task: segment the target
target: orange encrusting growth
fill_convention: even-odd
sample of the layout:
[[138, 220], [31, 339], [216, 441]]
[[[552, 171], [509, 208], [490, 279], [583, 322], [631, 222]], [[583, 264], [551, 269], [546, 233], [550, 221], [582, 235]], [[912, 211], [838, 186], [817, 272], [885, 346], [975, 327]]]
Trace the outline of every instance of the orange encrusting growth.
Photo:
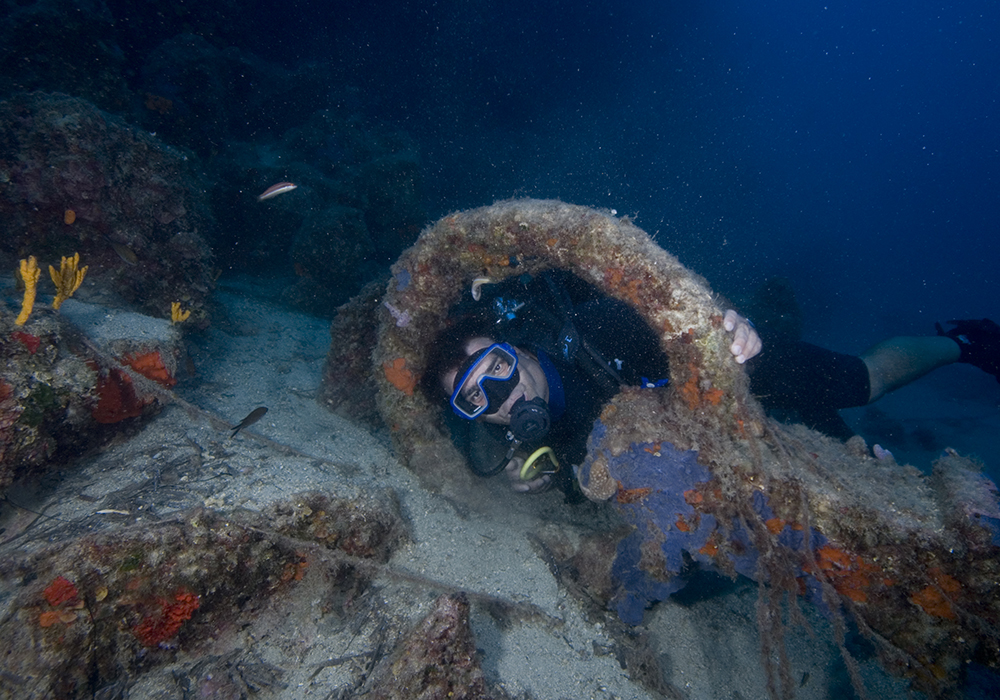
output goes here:
[[174, 596], [173, 601], [166, 599], [160, 599], [161, 610], [158, 614], [147, 617], [133, 628], [133, 632], [138, 640], [146, 646], [155, 646], [177, 634], [184, 622], [190, 619], [193, 613], [200, 606], [199, 597], [188, 591], [181, 589]]
[[141, 415], [145, 406], [153, 402], [154, 397], [142, 397], [137, 394], [131, 378], [123, 371], [113, 367], [105, 376], [98, 376], [96, 390], [98, 401], [92, 410], [92, 416], [96, 422], [103, 424], [110, 424]]
[[680, 394], [692, 411], [696, 410], [700, 402], [700, 395], [698, 387], [699, 375], [699, 368], [693, 363], [688, 363], [689, 377], [688, 381], [680, 387]]
[[683, 495], [686, 503], [693, 506], [704, 502], [704, 497], [702, 493], [695, 489], [691, 489], [684, 491]]
[[638, 293], [641, 281], [637, 279], [628, 279], [624, 271], [619, 268], [609, 268], [604, 271], [604, 279], [605, 283], [611, 292], [616, 294], [628, 301], [635, 307], [639, 307], [641, 303]]
[[48, 628], [60, 622], [70, 624], [77, 619], [77, 610], [84, 607], [84, 603], [80, 599], [78, 590], [74, 583], [61, 576], [57, 576], [44, 590], [42, 594], [48, 604], [54, 609], [41, 612], [38, 619], [39, 627]]
[[719, 405], [724, 394], [723, 391], [717, 388], [712, 388], [704, 392], [703, 396], [704, 400], [713, 405]]
[[74, 584], [61, 576], [57, 576], [43, 592], [43, 595], [48, 603], [54, 607], [57, 607], [66, 602], [74, 600], [78, 598], [78, 590]]
[[619, 480], [616, 498], [618, 503], [627, 504], [633, 503], [642, 500], [652, 492], [652, 488], [648, 487], [642, 487], [631, 489], [625, 489]]
[[398, 357], [390, 363], [384, 363], [383, 368], [386, 379], [396, 388], [403, 392], [406, 396], [412, 396], [417, 382], [417, 378], [412, 371], [406, 367], [406, 359], [402, 357]]
[[39, 626], [45, 628], [50, 627], [61, 621], [60, 618], [62, 613], [59, 611], [45, 611], [39, 615]]
[[719, 553], [718, 536], [718, 532], [713, 532], [706, 543], [699, 549], [699, 553], [710, 557], [714, 557]]
[[867, 602], [869, 589], [876, 583], [881, 583], [887, 586], [892, 584], [891, 580], [883, 577], [881, 568], [858, 555], [828, 544], [816, 549], [817, 563], [837, 592], [855, 602], [860, 603]]
[[773, 535], [779, 534], [785, 528], [785, 521], [778, 517], [774, 517], [765, 521], [765, 525], [768, 531]]
[[910, 601], [922, 608], [929, 615], [946, 619], [956, 619], [956, 614], [952, 605], [946, 594], [955, 594], [961, 590], [961, 585], [957, 580], [937, 568], [932, 568], [928, 572], [934, 582], [910, 596]]
[[717, 388], [710, 388], [702, 392], [699, 387], [700, 377], [700, 372], [698, 366], [692, 362], [688, 362], [687, 367], [689, 374], [688, 380], [681, 386], [680, 391], [681, 396], [692, 411], [696, 410], [703, 401], [715, 406], [720, 404], [725, 392]]
[[170, 387], [176, 385], [176, 380], [166, 367], [158, 350], [145, 353], [126, 354], [122, 359], [123, 364], [127, 365], [143, 376], [156, 382], [166, 387]]

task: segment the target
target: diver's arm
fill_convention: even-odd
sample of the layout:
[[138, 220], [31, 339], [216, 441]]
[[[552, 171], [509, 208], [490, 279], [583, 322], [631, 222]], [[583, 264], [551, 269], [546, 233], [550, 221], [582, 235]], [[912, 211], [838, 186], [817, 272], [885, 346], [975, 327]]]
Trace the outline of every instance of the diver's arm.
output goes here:
[[869, 404], [939, 367], [959, 361], [960, 349], [956, 341], [944, 336], [928, 337], [912, 337], [902, 336], [888, 339], [877, 344], [861, 355], [868, 369], [870, 384]]

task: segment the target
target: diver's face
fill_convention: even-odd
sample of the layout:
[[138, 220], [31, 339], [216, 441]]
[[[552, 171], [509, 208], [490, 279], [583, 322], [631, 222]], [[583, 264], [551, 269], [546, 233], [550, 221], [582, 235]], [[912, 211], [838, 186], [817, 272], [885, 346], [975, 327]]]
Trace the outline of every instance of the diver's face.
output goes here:
[[[543, 371], [535, 356], [517, 347], [517, 364], [520, 380], [511, 393], [496, 412], [481, 415], [477, 420], [506, 425], [510, 423], [510, 411], [514, 404], [522, 397], [529, 401], [537, 397], [547, 402], [549, 397], [548, 385]], [[492, 345], [497, 341], [484, 337], [477, 337], [469, 340], [464, 348], [466, 355], [470, 356]], [[442, 382], [445, 393], [449, 396], [453, 393], [457, 370], [452, 370], [442, 375]], [[465, 384], [474, 388], [481, 374], [492, 369], [484, 367], [471, 374]], [[485, 396], [480, 398], [485, 402]]]

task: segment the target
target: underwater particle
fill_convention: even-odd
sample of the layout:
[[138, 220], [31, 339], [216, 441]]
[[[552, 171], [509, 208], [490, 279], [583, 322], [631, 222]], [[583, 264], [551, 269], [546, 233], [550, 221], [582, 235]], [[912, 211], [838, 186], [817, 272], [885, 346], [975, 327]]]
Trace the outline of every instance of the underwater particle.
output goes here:
[[264, 201], [275, 197], [281, 194], [292, 191], [298, 187], [295, 184], [290, 182], [279, 182], [266, 189], [265, 191], [258, 196], [258, 201]]
[[43, 595], [48, 603], [54, 607], [58, 607], [64, 603], [74, 600], [78, 598], [78, 591], [76, 587], [73, 583], [61, 576], [57, 576], [43, 592]]
[[66, 225], [70, 225], [74, 223], [77, 217], [75, 211], [72, 209], [66, 209], [64, 213], [64, 222]]

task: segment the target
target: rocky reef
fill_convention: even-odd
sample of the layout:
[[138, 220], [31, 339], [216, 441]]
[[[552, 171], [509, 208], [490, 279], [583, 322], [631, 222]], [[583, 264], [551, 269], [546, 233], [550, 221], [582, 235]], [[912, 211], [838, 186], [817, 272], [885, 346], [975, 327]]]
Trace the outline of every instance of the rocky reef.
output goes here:
[[37, 308], [25, 324], [17, 327], [10, 314], [0, 314], [0, 356], [5, 364], [0, 372], [0, 494], [10, 485], [30, 477], [36, 477], [74, 462], [89, 451], [153, 415], [171, 398], [163, 391], [176, 383], [178, 362], [183, 354], [180, 330], [165, 320], [122, 311], [112, 311], [72, 299], [62, 304], [60, 312]]
[[126, 303], [153, 316], [170, 318], [171, 303], [179, 301], [193, 311], [192, 323], [206, 322], [205, 301], [214, 284], [211, 251], [204, 238], [214, 224], [205, 197], [186, 155], [84, 100], [59, 94], [23, 93], [0, 101], [0, 265], [13, 270], [19, 258], [34, 255], [44, 264], [58, 263], [60, 257], [78, 253], [90, 273], [79, 295]]
[[432, 610], [397, 646], [392, 657], [374, 678], [368, 696], [378, 700], [491, 700], [499, 697], [489, 692], [478, 658], [478, 654], [469, 624], [469, 601], [461, 594], [445, 594], [436, 599]]
[[[8, 545], [0, 575], [3, 605], [0, 609], [0, 630], [6, 643], [0, 696], [23, 698], [83, 698], [114, 689], [179, 658], [198, 659], [200, 650], [227, 648], [227, 641], [251, 628], [264, 611], [292, 597], [307, 578], [323, 579], [322, 605], [335, 610], [360, 594], [405, 534], [397, 504], [390, 498], [345, 499], [313, 492], [271, 505], [266, 513], [220, 513], [200, 507], [157, 522], [107, 530], [80, 537], [69, 527], [49, 537], [62, 540], [42, 546], [27, 544], [15, 556]], [[250, 668], [230, 675], [218, 656], [201, 655], [208, 668], [195, 663], [189, 672], [189, 687], [202, 696], [238, 697], [250, 687], [280, 684], [280, 669], [270, 669], [267, 683], [257, 670], [256, 681], [246, 681]]]

